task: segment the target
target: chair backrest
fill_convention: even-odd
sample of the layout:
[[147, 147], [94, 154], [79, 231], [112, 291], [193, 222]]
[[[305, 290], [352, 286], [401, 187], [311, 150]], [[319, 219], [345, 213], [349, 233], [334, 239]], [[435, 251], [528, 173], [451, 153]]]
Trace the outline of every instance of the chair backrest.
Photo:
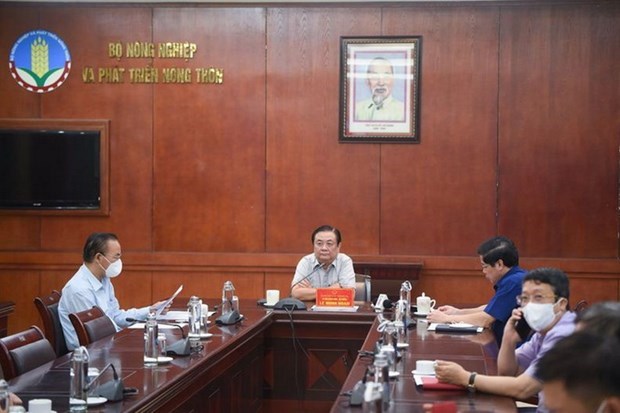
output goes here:
[[69, 318], [76, 332], [80, 345], [85, 346], [93, 342], [116, 333], [116, 329], [114, 324], [110, 318], [102, 311], [100, 307], [96, 306], [90, 309], [75, 313], [70, 313]]
[[24, 373], [58, 358], [51, 344], [45, 337], [42, 331], [36, 326], [31, 326], [30, 328], [22, 332], [5, 337], [0, 339], [0, 363], [5, 379], [9, 380]]
[[356, 284], [355, 291], [355, 296], [354, 300], [357, 301], [371, 302], [371, 276], [364, 274], [356, 274], [355, 277]]
[[34, 302], [36, 307], [43, 322], [45, 336], [52, 345], [58, 357], [67, 353], [68, 352], [63, 331], [58, 312], [58, 305], [61, 295], [60, 291], [53, 290], [50, 295], [41, 297], [35, 297]]

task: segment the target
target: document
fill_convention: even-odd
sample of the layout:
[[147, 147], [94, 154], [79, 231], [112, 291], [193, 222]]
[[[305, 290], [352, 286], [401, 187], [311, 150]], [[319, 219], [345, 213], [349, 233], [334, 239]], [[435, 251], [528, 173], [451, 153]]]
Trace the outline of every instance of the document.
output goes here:
[[157, 309], [155, 315], [156, 318], [160, 317], [165, 308], [167, 308], [181, 291], [183, 290], [183, 285], [180, 285], [176, 292]]

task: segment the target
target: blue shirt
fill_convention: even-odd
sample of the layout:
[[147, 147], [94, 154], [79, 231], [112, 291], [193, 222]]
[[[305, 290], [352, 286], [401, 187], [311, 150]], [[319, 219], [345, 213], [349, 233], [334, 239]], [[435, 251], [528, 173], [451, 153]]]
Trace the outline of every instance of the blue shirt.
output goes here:
[[516, 297], [521, 294], [522, 290], [523, 279], [527, 272], [518, 266], [513, 266], [493, 287], [495, 290], [495, 294], [486, 306], [484, 311], [495, 319], [491, 328], [496, 339], [498, 346], [501, 346], [501, 342], [505, 325], [512, 313], [512, 310], [517, 307]]
[[144, 307], [139, 309], [121, 310], [118, 301], [115, 296], [114, 288], [109, 278], [104, 276], [100, 282], [84, 263], [63, 288], [58, 307], [59, 316], [68, 350], [73, 350], [79, 346], [77, 335], [69, 318], [69, 314], [86, 310], [96, 306], [100, 307], [103, 311], [115, 324], [117, 331], [130, 324], [125, 318], [145, 319], [148, 314], [149, 307]]

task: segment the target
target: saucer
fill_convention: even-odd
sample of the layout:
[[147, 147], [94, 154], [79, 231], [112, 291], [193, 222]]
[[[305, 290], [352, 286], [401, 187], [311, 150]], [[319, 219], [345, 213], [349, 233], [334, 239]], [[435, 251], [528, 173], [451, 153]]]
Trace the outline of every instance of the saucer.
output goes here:
[[425, 317], [429, 315], [431, 313], [426, 313], [414, 312], [413, 314], [416, 316], [421, 317]]
[[213, 334], [211, 333], [205, 332], [207, 333], [201, 333], [198, 335], [190, 333], [188, 336], [190, 338], [199, 338], [204, 339], [209, 338], [213, 336]]
[[426, 373], [418, 372], [417, 370], [413, 370], [412, 373], [413, 375], [426, 376], [435, 376], [435, 372], [430, 373]]
[[399, 376], [400, 374], [400, 372], [391, 370], [389, 370], [389, 377], [391, 378], [395, 378]]
[[103, 404], [107, 402], [108, 401], [106, 398], [102, 397], [88, 397], [87, 401], [87, 405], [90, 406], [95, 406]]
[[409, 347], [409, 343], [397, 343], [397, 348], [405, 348]]
[[173, 357], [163, 356], [159, 356], [157, 359], [158, 364], [165, 364], [171, 362], [173, 359]]
[[273, 308], [276, 304], [275, 302], [271, 304], [270, 304], [266, 302], [261, 305], [264, 307], [269, 308]]

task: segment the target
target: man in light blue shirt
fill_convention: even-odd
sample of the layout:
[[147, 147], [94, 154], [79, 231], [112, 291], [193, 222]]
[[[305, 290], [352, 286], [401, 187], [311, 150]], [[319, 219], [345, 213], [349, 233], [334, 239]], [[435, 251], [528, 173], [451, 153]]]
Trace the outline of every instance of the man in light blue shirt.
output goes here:
[[115, 295], [114, 288], [111, 280], [122, 272], [121, 247], [116, 235], [111, 233], [93, 233], [87, 238], [83, 252], [83, 264], [63, 288], [58, 307], [59, 315], [67, 346], [70, 351], [79, 346], [77, 335], [69, 318], [69, 314], [86, 310], [96, 306], [100, 307], [103, 311], [115, 324], [117, 331], [131, 324], [125, 319], [130, 318], [143, 320], [151, 312], [164, 302], [162, 301], [151, 306], [137, 309], [121, 310]]
[[355, 288], [355, 274], [351, 257], [339, 252], [341, 244], [341, 234], [338, 229], [328, 225], [323, 225], [314, 230], [311, 238], [314, 248], [314, 253], [304, 256], [297, 265], [295, 275], [291, 284], [292, 288], [291, 295], [295, 298], [302, 300], [312, 300], [316, 298], [316, 288]]

